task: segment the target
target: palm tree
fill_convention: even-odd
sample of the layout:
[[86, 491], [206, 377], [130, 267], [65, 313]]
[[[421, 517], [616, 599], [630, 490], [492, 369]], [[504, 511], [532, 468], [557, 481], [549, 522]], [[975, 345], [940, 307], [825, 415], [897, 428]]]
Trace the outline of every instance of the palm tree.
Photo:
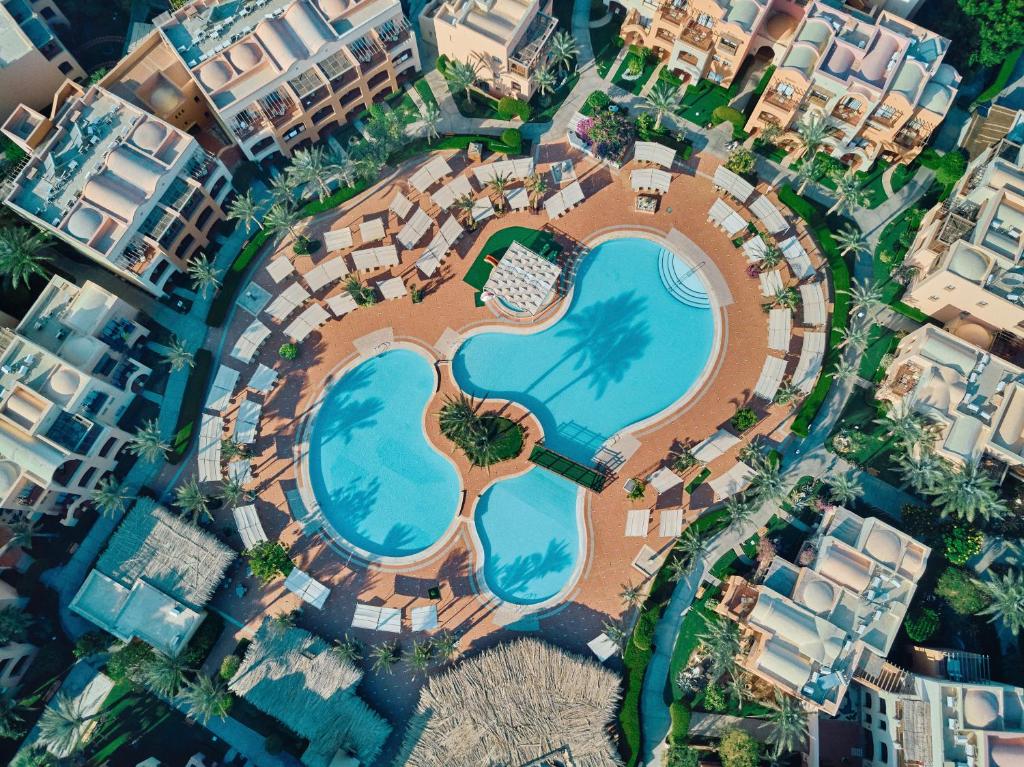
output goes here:
[[884, 304], [881, 288], [877, 285], [864, 283], [854, 280], [849, 289], [843, 292], [849, 296], [855, 311], [871, 312]]
[[496, 204], [498, 211], [503, 211], [504, 201], [504, 194], [507, 189], [513, 180], [512, 175], [495, 174], [491, 180], [487, 184], [489, 192], [494, 194], [497, 197]]
[[781, 250], [776, 245], [767, 245], [760, 259], [762, 270], [770, 270], [782, 263], [784, 256]]
[[797, 193], [801, 195], [804, 194], [808, 185], [816, 181], [817, 172], [815, 162], [803, 162], [796, 170], [796, 174], [794, 179]]
[[399, 658], [398, 647], [394, 643], [384, 642], [374, 646], [370, 652], [371, 664], [374, 672], [392, 674], [394, 666], [398, 663]]
[[945, 461], [930, 450], [920, 450], [916, 456], [910, 452], [901, 453], [897, 456], [896, 461], [900, 468], [905, 485], [911, 488], [918, 493], [932, 494], [946, 476]]
[[480, 417], [478, 413], [479, 405], [474, 399], [460, 391], [454, 398], [446, 394], [445, 402], [439, 414], [439, 423], [442, 434], [456, 443], [468, 439], [479, 430]]
[[[130, 439], [127, 448], [129, 452], [146, 461], [152, 463], [165, 457], [169, 451], [169, 446], [161, 437], [160, 428], [156, 419], [150, 419], [142, 424], [136, 432]], [[189, 354], [189, 363], [192, 359]]]
[[281, 201], [274, 204], [269, 208], [264, 218], [264, 227], [271, 232], [279, 232], [286, 229], [293, 237], [297, 240], [299, 236], [295, 229], [295, 225], [299, 219], [299, 215], [293, 203]]
[[858, 479], [847, 473], [841, 473], [828, 476], [825, 481], [829, 488], [829, 497], [835, 504], [844, 505], [853, 501], [858, 497], [863, 494], [863, 488]]
[[786, 405], [791, 403], [803, 394], [802, 390], [793, 383], [792, 379], [786, 379], [780, 386], [775, 395], [773, 400], [775, 404]]
[[119, 481], [111, 475], [107, 475], [98, 482], [93, 491], [92, 500], [93, 504], [101, 516], [117, 517], [125, 512], [131, 496]]
[[827, 213], [837, 213], [842, 216], [866, 205], [868, 195], [862, 188], [861, 182], [856, 177], [855, 172], [851, 169], [841, 173], [837, 168], [832, 175], [835, 186], [834, 194], [836, 201]]
[[457, 92], [462, 90], [465, 95], [467, 104], [471, 106], [473, 104], [471, 95], [473, 87], [478, 79], [478, 69], [467, 62], [454, 60], [449, 62], [445, 73], [445, 77], [451, 89]]
[[[802, 167], [810, 164], [813, 174], [813, 168], [818, 150], [822, 146], [830, 131], [826, 115], [821, 110], [813, 110], [808, 112], [801, 122], [797, 126], [796, 131], [799, 142], [803, 150], [802, 159]], [[803, 194], [803, 185], [798, 189], [798, 193]]]
[[248, 447], [232, 439], [226, 438], [221, 441], [221, 455], [224, 460], [229, 461], [233, 460], [237, 458], [242, 458], [248, 456]]
[[553, 91], [557, 83], [557, 77], [546, 64], [538, 68], [534, 76], [534, 81], [536, 88], [545, 104], [550, 101], [549, 96]]
[[34, 621], [31, 615], [19, 607], [11, 605], [0, 609], [0, 646], [11, 643], [24, 642]]
[[188, 514], [193, 524], [199, 524], [201, 519], [206, 518], [212, 521], [213, 517], [209, 509], [209, 501], [199, 485], [195, 477], [191, 477], [175, 489], [175, 504], [184, 514]]
[[993, 616], [989, 619], [993, 622], [999, 621], [1016, 637], [1024, 627], [1024, 576], [1019, 569], [1012, 568], [1002, 575], [993, 573], [990, 580], [976, 581], [976, 584], [982, 588], [993, 601], [978, 614]]
[[340, 639], [335, 641], [332, 651], [339, 657], [348, 662], [354, 665], [358, 664], [363, 658], [363, 644], [357, 639], [346, 634]]
[[725, 685], [725, 691], [734, 701], [737, 708], [741, 708], [751, 693], [751, 684], [749, 675], [736, 669], [730, 676]]
[[220, 285], [220, 272], [209, 260], [205, 254], [201, 253], [192, 258], [188, 263], [187, 270], [192, 281], [193, 287], [204, 299], [210, 289], [216, 290]]
[[548, 190], [548, 184], [546, 178], [539, 174], [534, 173], [526, 179], [526, 187], [529, 193], [532, 207], [537, 210], [539, 203]]
[[21, 705], [17, 702], [12, 694], [8, 691], [0, 694], [0, 738], [13, 740], [21, 738], [25, 733], [24, 722]]
[[376, 181], [387, 161], [387, 148], [382, 144], [364, 140], [357, 144], [352, 151], [353, 168], [358, 176], [367, 181]]
[[9, 279], [13, 288], [18, 288], [20, 284], [27, 288], [32, 277], [37, 276], [44, 277], [48, 276], [47, 269], [43, 265], [50, 260], [43, 252], [51, 238], [49, 233], [27, 227], [15, 226], [0, 231], [0, 274]]
[[185, 368], [192, 368], [194, 365], [194, 355], [187, 347], [183, 341], [176, 336], [172, 336], [166, 348], [161, 354], [164, 362], [169, 365], [172, 372], [176, 372]]
[[726, 513], [729, 531], [739, 532], [749, 523], [756, 510], [751, 502], [743, 494], [739, 494], [728, 499], [723, 507]]
[[976, 464], [968, 464], [957, 470], [948, 470], [936, 488], [934, 502], [941, 510], [942, 518], [950, 515], [972, 523], [977, 515], [987, 520], [1002, 518], [1006, 512], [1005, 503], [999, 498], [994, 480], [988, 472]]
[[751, 479], [751, 489], [756, 499], [761, 502], [768, 502], [779, 501], [786, 496], [785, 484], [781, 476], [779, 462], [774, 459], [761, 457], [753, 464], [754, 473]]
[[867, 346], [869, 339], [869, 329], [863, 325], [852, 325], [838, 329], [842, 339], [837, 346], [839, 348], [852, 348], [861, 353]]
[[20, 751], [12, 762], [10, 767], [59, 767], [63, 764], [54, 755], [40, 746], [36, 745], [28, 749], [24, 749]]
[[704, 548], [704, 542], [695, 528], [691, 526], [686, 528], [677, 540], [674, 546], [677, 556], [669, 560], [669, 580], [676, 582], [692, 572]]
[[843, 256], [848, 256], [852, 254], [856, 257], [862, 254], [866, 254], [870, 253], [870, 247], [867, 236], [854, 226], [847, 222], [838, 231], [833, 233], [833, 238], [839, 248], [840, 252]]
[[925, 425], [923, 417], [909, 408], [905, 402], [901, 400], [886, 411], [880, 419], [875, 420], [876, 424], [885, 428], [887, 436], [901, 444], [909, 446], [917, 444], [923, 439], [925, 431]]
[[331, 191], [327, 183], [329, 176], [327, 170], [328, 166], [325, 156], [325, 152], [322, 147], [314, 146], [307, 149], [296, 150], [292, 154], [291, 161], [285, 173], [286, 179], [290, 184], [304, 188], [313, 187], [316, 191], [317, 197], [321, 202], [329, 196]]
[[470, 228], [474, 227], [476, 222], [473, 216], [473, 212], [476, 202], [472, 195], [466, 194], [456, 199], [453, 204], [456, 211], [461, 211], [464, 215], [465, 225]]
[[252, 195], [251, 190], [247, 190], [244, 194], [239, 195], [234, 198], [227, 209], [227, 219], [239, 221], [247, 229], [254, 223], [261, 229], [264, 227], [258, 218], [258, 212], [257, 205]]
[[798, 701], [789, 695], [776, 691], [776, 705], [768, 716], [766, 721], [768, 726], [768, 741], [774, 745], [775, 756], [793, 752], [801, 748], [808, 734], [807, 715]]
[[855, 362], [845, 357], [841, 357], [837, 362], [832, 373], [833, 379], [840, 382], [844, 382], [849, 381], [859, 376], [859, 365]]
[[407, 659], [409, 664], [415, 673], [425, 673], [434, 659], [434, 649], [430, 639], [414, 640], [410, 653]]
[[143, 686], [150, 691], [162, 697], [170, 698], [175, 696], [185, 680], [185, 672], [188, 667], [181, 656], [175, 657], [156, 652], [144, 664], [141, 671], [141, 678]]
[[605, 621], [602, 625], [602, 630], [609, 640], [617, 646], [620, 650], [624, 649], [629, 639], [629, 633], [622, 623], [615, 621]]
[[643, 593], [641, 587], [630, 582], [627, 582], [621, 585], [619, 596], [627, 610], [636, 607], [643, 599]]
[[212, 718], [225, 718], [230, 710], [233, 700], [231, 693], [227, 691], [223, 681], [199, 673], [194, 681], [186, 682], [178, 697], [185, 703], [189, 710], [188, 717], [194, 721], [198, 720], [203, 726]]
[[452, 658], [456, 653], [458, 649], [458, 639], [451, 633], [447, 631], [442, 631], [432, 638], [434, 656], [441, 661], [446, 661]]
[[30, 550], [32, 546], [32, 541], [37, 531], [36, 528], [38, 524], [36, 520], [20, 517], [8, 525], [11, 532], [11, 537], [8, 543], [13, 547], [17, 547], [26, 550]]
[[443, 118], [442, 112], [437, 105], [432, 102], [427, 102], [424, 109], [420, 113], [420, 119], [422, 123], [424, 133], [429, 145], [440, 136], [439, 127]]
[[295, 626], [295, 611], [282, 611], [270, 617], [268, 626], [271, 633], [280, 636]]
[[673, 114], [679, 103], [675, 88], [663, 81], [659, 81], [649, 92], [646, 98], [647, 105], [656, 118], [654, 128], [660, 131], [662, 119], [666, 115]]
[[736, 667], [736, 656], [739, 651], [739, 632], [735, 623], [716, 616], [706, 622], [704, 632], [697, 636], [708, 655], [710, 663], [709, 672], [709, 681], [714, 682], [727, 673], [731, 673]]
[[793, 310], [799, 306], [800, 302], [800, 297], [795, 287], [790, 286], [782, 289], [772, 297], [772, 303], [777, 307], [787, 308]]
[[343, 148], [339, 146], [331, 149], [326, 158], [326, 165], [325, 170], [333, 177], [337, 177], [347, 186], [351, 186], [353, 182], [355, 173], [354, 164], [348, 152]]
[[236, 507], [244, 503], [248, 498], [248, 492], [238, 478], [234, 477], [230, 477], [225, 479], [220, 490], [219, 496], [227, 507], [232, 508]]
[[291, 180], [286, 173], [277, 173], [272, 180], [269, 186], [270, 195], [276, 204], [283, 204], [291, 206], [295, 206], [295, 188]]
[[71, 697], [59, 691], [43, 712], [38, 722], [38, 742], [45, 746], [49, 752], [59, 757], [67, 757], [76, 753], [83, 747], [88, 724], [99, 714], [86, 714], [86, 696]]
[[579, 48], [571, 34], [565, 31], [559, 31], [554, 34], [551, 39], [549, 45], [549, 59], [556, 67], [563, 66], [568, 70], [570, 63], [579, 55]]

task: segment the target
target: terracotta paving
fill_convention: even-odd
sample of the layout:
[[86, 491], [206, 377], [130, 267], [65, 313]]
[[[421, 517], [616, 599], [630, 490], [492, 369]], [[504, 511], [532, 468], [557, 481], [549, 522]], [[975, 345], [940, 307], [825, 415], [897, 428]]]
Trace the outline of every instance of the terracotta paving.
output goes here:
[[[409, 286], [423, 287], [426, 296], [420, 305], [405, 299], [359, 309], [340, 320], [332, 320], [304, 341], [299, 359], [288, 363], [277, 356], [287, 321], [278, 327], [250, 366], [229, 358], [224, 362], [241, 370], [243, 384], [259, 360], [281, 373], [278, 387], [265, 398], [260, 434], [253, 451], [258, 511], [269, 538], [279, 538], [288, 546], [297, 565], [333, 589], [324, 610], [305, 608], [298, 623], [332, 640], [349, 630], [356, 600], [405, 609], [427, 603], [426, 590], [437, 581], [444, 585], [440, 616], [443, 628], [462, 633], [461, 650], [476, 650], [511, 636], [509, 608], [499, 609], [479, 595], [474, 572], [482, 564], [469, 537], [473, 501], [491, 481], [528, 467], [522, 457], [487, 472], [471, 469], [438, 433], [435, 417], [440, 399], [430, 402], [425, 423], [430, 440], [456, 461], [467, 491], [459, 529], [443, 550], [430, 560], [405, 567], [366, 566], [317, 537], [308, 537], [288, 513], [283, 491], [296, 485], [293, 441], [303, 419], [333, 371], [357, 357], [352, 341], [382, 328], [394, 328], [395, 338], [431, 347], [448, 327], [458, 331], [505, 322], [486, 307], [474, 307], [472, 288], [461, 279], [484, 243], [494, 232], [514, 224], [541, 229], [549, 224], [544, 212], [504, 214], [467, 233], [434, 279], [424, 280], [412, 265], [432, 235], [425, 236], [418, 249], [402, 252], [402, 265], [368, 279], [400, 275]], [[586, 653], [586, 643], [601, 632], [602, 621], [622, 616], [621, 584], [643, 579], [630, 564], [645, 542], [663, 554], [671, 540], [657, 537], [658, 508], [680, 506], [680, 492], [654, 500], [653, 492], [632, 507], [651, 507], [651, 534], [646, 540], [624, 537], [626, 513], [631, 506], [621, 487], [627, 477], [646, 475], [666, 462], [672, 446], [699, 442], [727, 422], [739, 406], [751, 405], [765, 417], [752, 433], [771, 434], [791, 413], [751, 398], [767, 353], [767, 321], [757, 280], [746, 275], [746, 261], [725, 235], [705, 222], [716, 194], [707, 176], [714, 171], [714, 159], [702, 159], [695, 175], [677, 174], [658, 214], [636, 214], [627, 168], [615, 174], [560, 145], [544, 145], [539, 166], [571, 155], [589, 200], [550, 225], [566, 248], [610, 227], [645, 228], [663, 233], [675, 227], [687, 236], [717, 265], [735, 300], [721, 311], [726, 337], [709, 379], [691, 399], [668, 417], [636, 434], [642, 444], [601, 494], [587, 494], [587, 559], [580, 578], [564, 602], [535, 621], [536, 634], [566, 648]], [[219, 592], [214, 606], [252, 630], [263, 615], [293, 610], [301, 604], [277, 582], [265, 587], [246, 575], [242, 565], [228, 586]], [[390, 675], [367, 674], [360, 693], [400, 729], [416, 702], [419, 684], [403, 663]], [[419, 202], [416, 191], [401, 181], [376, 188], [350, 204], [310, 222], [308, 234], [314, 238], [338, 224], [357, 226], [361, 219], [385, 211], [397, 187]], [[706, 483], [685, 501], [689, 520], [712, 504], [711, 492]], [[353, 633], [368, 644], [397, 638], [406, 648], [416, 636], [408, 633], [408, 620], [401, 636], [359, 631]], [[225, 352], [253, 317], [239, 308], [227, 330]], [[275, 286], [265, 273], [266, 257], [254, 271], [255, 280], [276, 295], [290, 282]], [[294, 257], [298, 272], [305, 272], [327, 256], [322, 249], [312, 257]], [[727, 471], [735, 462], [736, 449], [710, 466], [713, 478]], [[447, 365], [441, 363], [441, 394], [455, 390]], [[457, 173], [465, 166], [465, 154], [445, 152]], [[528, 446], [539, 434], [539, 425], [527, 416]], [[217, 527], [226, 530], [231, 526], [229, 511], [218, 511]], [[800, 342], [795, 339], [789, 359], [789, 373], [796, 367]], [[345, 288], [336, 283], [315, 296], [319, 301]], [[387, 231], [392, 238], [401, 224], [391, 214]], [[819, 258], [805, 234], [804, 243], [817, 266]], [[290, 255], [290, 240], [278, 246], [278, 255]], [[228, 414], [247, 395], [237, 392]], [[686, 344], [686, 328], [679, 328], [679, 344]], [[239, 583], [248, 590], [243, 598], [235, 594]]]

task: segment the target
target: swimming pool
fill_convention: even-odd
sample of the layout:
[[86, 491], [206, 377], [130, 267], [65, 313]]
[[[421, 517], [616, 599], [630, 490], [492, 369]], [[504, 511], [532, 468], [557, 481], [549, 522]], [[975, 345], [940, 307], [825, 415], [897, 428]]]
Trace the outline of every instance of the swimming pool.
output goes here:
[[327, 392], [316, 413], [309, 434], [308, 468], [312, 491], [326, 521], [340, 537], [362, 551], [376, 557], [408, 557], [424, 551], [440, 539], [452, 523], [458, 510], [461, 485], [455, 466], [428, 442], [423, 430], [424, 411], [436, 388], [435, 369], [423, 355], [406, 349], [395, 349], [371, 358], [345, 373]]

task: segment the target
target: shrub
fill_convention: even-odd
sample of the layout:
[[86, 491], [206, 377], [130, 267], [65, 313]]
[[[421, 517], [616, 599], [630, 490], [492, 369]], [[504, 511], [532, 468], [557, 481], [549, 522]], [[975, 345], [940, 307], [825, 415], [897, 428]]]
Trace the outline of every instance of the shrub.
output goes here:
[[508, 149], [508, 154], [519, 154], [522, 148], [522, 138], [519, 130], [514, 128], [510, 128], [503, 131], [500, 137], [502, 142]]
[[664, 763], [664, 767], [696, 767], [699, 763], [698, 752], [694, 749], [684, 743], [673, 742], [666, 753]]
[[528, 103], [520, 99], [507, 96], [500, 99], [498, 102], [497, 110], [502, 119], [510, 119], [517, 117], [524, 122], [528, 121], [530, 117], [530, 109]]
[[279, 353], [280, 357], [286, 360], [293, 360], [297, 358], [299, 351], [297, 344], [289, 342], [285, 342], [279, 349]]
[[632, 488], [628, 491], [627, 496], [630, 500], [638, 500], [644, 497], [646, 489], [646, 484], [642, 479], [633, 477], [632, 482]]
[[112, 654], [107, 662], [106, 671], [107, 675], [116, 682], [126, 681], [133, 682], [138, 680], [142, 669], [147, 662], [153, 658], [154, 650], [149, 645], [139, 640], [133, 640]]
[[940, 622], [938, 611], [928, 607], [921, 607], [920, 609], [912, 611], [905, 620], [904, 625], [907, 634], [911, 641], [918, 643], [926, 642], [938, 629]]
[[950, 186], [956, 182], [964, 173], [966, 169], [966, 158], [960, 151], [956, 150], [949, 152], [943, 156], [939, 162], [935, 174], [938, 181], [945, 186]]
[[220, 677], [225, 681], [229, 681], [237, 673], [242, 659], [235, 655], [228, 655], [223, 660], [220, 666], [219, 673]]
[[681, 472], [685, 471], [693, 466], [697, 463], [697, 460], [690, 449], [683, 449], [677, 456], [673, 462], [672, 467], [674, 471]]
[[304, 236], [299, 236], [296, 240], [293, 246], [293, 252], [298, 255], [307, 255], [316, 252], [320, 246], [320, 242]]
[[954, 612], [963, 615], [975, 615], [987, 606], [990, 600], [987, 594], [975, 581], [971, 574], [965, 569], [951, 565], [941, 574], [936, 585], [935, 593], [944, 598]]
[[182, 656], [184, 661], [189, 667], [196, 668], [202, 665], [219, 639], [224, 629], [224, 619], [216, 613], [209, 613], [200, 625], [196, 632], [190, 640]]
[[756, 160], [753, 152], [745, 147], [740, 146], [731, 151], [725, 164], [728, 169], [740, 175], [747, 175], [753, 172], [756, 164]]
[[927, 545], [934, 547], [941, 539], [944, 523], [937, 508], [908, 505], [902, 506], [900, 527], [903, 531]]
[[107, 651], [114, 640], [111, 635], [103, 631], [91, 631], [81, 636], [76, 642], [73, 650], [73, 654], [76, 659], [80, 659], [92, 656]]
[[759, 419], [756, 413], [750, 408], [740, 408], [732, 418], [730, 422], [737, 431], [743, 432], [757, 424]]
[[713, 125], [718, 125], [724, 122], [731, 122], [735, 130], [742, 130], [745, 120], [744, 115], [739, 111], [726, 105], [721, 105], [712, 111], [711, 121]]
[[638, 55], [631, 55], [627, 63], [627, 73], [632, 77], [639, 77], [643, 71], [643, 61]]
[[674, 701], [669, 705], [671, 720], [671, 729], [670, 734], [671, 742], [675, 744], [686, 744], [689, 731], [691, 718], [691, 711], [687, 705], [681, 701]]
[[413, 287], [410, 292], [412, 303], [417, 304], [422, 302], [424, 294], [422, 289], [418, 287]]
[[263, 541], [245, 552], [243, 556], [247, 559], [254, 575], [266, 583], [271, 581], [280, 576], [286, 576], [294, 568], [286, 549], [279, 541]]
[[704, 705], [707, 710], [711, 712], [724, 712], [729, 706], [722, 689], [712, 682], [706, 689], [704, 701]]
[[583, 106], [588, 109], [590, 114], [607, 109], [611, 102], [611, 100], [607, 93], [603, 91], [593, 91], [587, 98]]
[[436, 60], [436, 67], [441, 74], [445, 76], [449, 61], [449, 60], [445, 54], [440, 54]]
[[760, 759], [760, 747], [756, 740], [744, 731], [736, 728], [731, 728], [724, 731], [719, 743], [718, 751], [723, 767], [757, 767]]
[[659, 612], [655, 609], [649, 609], [641, 612], [633, 632], [632, 641], [638, 649], [645, 650], [651, 649], [653, 639], [656, 627], [659, 617]]
[[966, 525], [959, 524], [952, 527], [943, 537], [945, 558], [953, 565], [963, 565], [971, 558], [980, 552], [985, 539], [983, 533]]

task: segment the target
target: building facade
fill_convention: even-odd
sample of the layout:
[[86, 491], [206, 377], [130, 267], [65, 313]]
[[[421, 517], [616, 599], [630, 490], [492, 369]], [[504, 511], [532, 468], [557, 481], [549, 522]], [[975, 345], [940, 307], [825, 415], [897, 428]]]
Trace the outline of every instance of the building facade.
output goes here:
[[949, 326], [957, 327], [969, 324], [978, 326], [974, 341], [987, 346], [986, 337], [1002, 333], [1024, 340], [1024, 195], [1024, 121], [1002, 140], [987, 149], [973, 161], [948, 198], [928, 211], [903, 263], [915, 270], [902, 300]]
[[[13, 693], [19, 685], [25, 673], [38, 652], [38, 648], [33, 644], [25, 642], [9, 642], [0, 646], [0, 693]], [[0, 580], [0, 610], [5, 610], [9, 608], [21, 609], [27, 604], [28, 599], [20, 596], [15, 588], [11, 586], [5, 581]]]
[[777, 143], [792, 150], [791, 159], [803, 151], [794, 131], [811, 112], [825, 115], [830, 132], [822, 150], [853, 168], [865, 169], [879, 159], [907, 164], [919, 154], [950, 109], [962, 79], [953, 67], [943, 63], [950, 41], [885, 10], [876, 17], [839, 5], [818, 0], [809, 6], [751, 114], [745, 129], [756, 134], [772, 124], [782, 132]]
[[419, 17], [420, 31], [423, 38], [449, 59], [467, 62], [480, 68], [480, 78], [494, 95], [530, 100], [535, 91], [535, 74], [548, 63], [548, 44], [557, 27], [557, 20], [551, 14], [551, 0], [434, 0], [425, 6]]
[[84, 80], [85, 73], [54, 31], [54, 27], [68, 27], [68, 20], [52, 0], [1, 0], [0, 5], [0, 122], [19, 104], [24, 103], [35, 109], [44, 109], [65, 79]]
[[158, 296], [171, 274], [186, 270], [187, 261], [208, 245], [211, 229], [225, 217], [223, 206], [232, 188], [226, 166], [203, 149], [194, 138], [96, 85], [85, 90], [68, 80], [54, 101], [53, 111], [48, 117], [23, 105], [18, 107], [3, 125], [4, 133], [31, 154], [30, 160], [15, 178], [5, 203], [27, 219], [130, 282]]
[[135, 350], [149, 333], [138, 321], [138, 310], [91, 282], [78, 287], [59, 277], [53, 278], [17, 327], [0, 329], [0, 508], [17, 510], [27, 515], [62, 514], [69, 523], [82, 503], [87, 502], [98, 481], [115, 466], [117, 454], [131, 436], [116, 425], [151, 371], [136, 358]]

